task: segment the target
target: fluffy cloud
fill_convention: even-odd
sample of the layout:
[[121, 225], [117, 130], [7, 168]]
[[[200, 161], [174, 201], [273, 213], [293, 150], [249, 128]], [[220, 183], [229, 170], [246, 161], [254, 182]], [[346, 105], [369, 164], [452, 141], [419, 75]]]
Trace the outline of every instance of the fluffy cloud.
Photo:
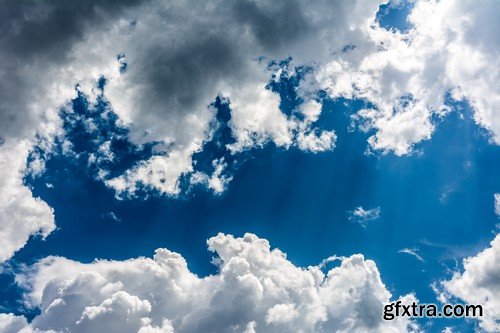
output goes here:
[[[445, 114], [450, 110], [446, 102], [447, 93], [456, 100], [467, 99], [473, 108], [476, 122], [491, 132], [492, 139], [496, 144], [500, 143], [500, 118], [495, 110], [499, 108], [500, 96], [497, 88], [500, 82], [499, 73], [495, 70], [499, 65], [498, 55], [500, 44], [497, 38], [489, 32], [495, 31], [499, 9], [495, 1], [487, 1], [480, 6], [472, 1], [457, 1], [453, 0], [437, 1], [416, 1], [408, 17], [410, 29], [403, 33], [396, 30], [388, 31], [375, 24], [368, 22], [364, 27], [365, 38], [358, 45], [354, 42], [345, 52], [323, 65], [312, 75], [314, 83], [325, 90], [333, 97], [360, 98], [369, 101], [374, 107], [360, 111], [355, 118], [363, 130], [375, 130], [369, 141], [372, 148], [401, 155], [409, 153], [414, 144], [430, 138], [435, 126], [432, 119]], [[315, 84], [309, 84], [308, 89]]]
[[[289, 118], [279, 110], [279, 96], [265, 88], [270, 76], [265, 63], [271, 59], [282, 59], [292, 53], [309, 61], [311, 53], [299, 54], [311, 36], [322, 36], [326, 23], [341, 36], [350, 23], [374, 13], [378, 5], [365, 6], [331, 5], [322, 1], [310, 7], [294, 1], [285, 1], [276, 3], [215, 1], [206, 3], [187, 1], [168, 3], [129, 1], [89, 1], [84, 4], [44, 2], [31, 6], [9, 0], [1, 3], [0, 80], [0, 128], [2, 148], [0, 159], [11, 174], [1, 185], [1, 192], [14, 195], [2, 200], [1, 232], [8, 245], [2, 249], [0, 260], [8, 259], [33, 234], [47, 235], [54, 227], [52, 213], [45, 203], [33, 197], [22, 181], [28, 155], [32, 149], [35, 133], [45, 153], [50, 153], [53, 137], [61, 134], [60, 121], [57, 117], [59, 108], [76, 95], [75, 86], [91, 100], [96, 97], [95, 83], [102, 74], [107, 81], [105, 94], [123, 124], [130, 127], [130, 140], [135, 143], [161, 142], [165, 150], [159, 155], [139, 163], [121, 176], [104, 180], [119, 193], [133, 193], [139, 185], [172, 195], [179, 194], [179, 177], [192, 171], [192, 154], [200, 150], [210, 131], [209, 124], [213, 117], [208, 107], [219, 94], [231, 99], [233, 135], [241, 141], [234, 145], [233, 151], [271, 142], [283, 147], [295, 145], [302, 149], [316, 152], [334, 148], [334, 132], [321, 132], [308, 123]], [[216, 169], [207, 184], [217, 192], [223, 188], [224, 184]], [[43, 171], [43, 156], [35, 156], [29, 168], [37, 172]], [[314, 17], [322, 13], [328, 15], [315, 22]], [[330, 21], [338, 12], [343, 19]], [[22, 149], [15, 144], [23, 142]], [[259, 62], [261, 56], [268, 57]]]
[[38, 235], [45, 238], [55, 227], [53, 211], [45, 202], [38, 198], [34, 198], [29, 188], [22, 185], [22, 178], [26, 168], [26, 159], [31, 142], [23, 140], [16, 142], [12, 142], [8, 141], [0, 146], [0, 168], [2, 171], [2, 176], [0, 179], [0, 190], [2, 194], [0, 197], [0, 238], [2, 242], [0, 249], [0, 262], [7, 260], [16, 251], [23, 247], [31, 235]]
[[441, 296], [446, 300], [451, 297], [456, 297], [470, 304], [479, 304], [483, 306], [484, 316], [479, 318], [481, 327], [484, 331], [491, 332], [500, 332], [500, 235], [497, 235], [491, 243], [491, 247], [487, 248], [475, 256], [464, 259], [463, 264], [463, 272], [456, 272], [450, 280], [443, 282], [444, 291]]
[[227, 176], [223, 174], [224, 169], [227, 168], [227, 164], [224, 162], [224, 158], [212, 160], [212, 165], [214, 168], [214, 172], [209, 176], [203, 173], [199, 172], [193, 173], [190, 180], [191, 184], [204, 184], [208, 188], [214, 191], [214, 193], [219, 194], [223, 192], [227, 183], [232, 180], [232, 176]]
[[89, 1], [86, 6], [68, 2], [59, 6], [54, 3], [40, 2], [28, 5], [8, 0], [0, 3], [0, 32], [2, 36], [0, 43], [0, 60], [2, 67], [0, 74], [0, 166], [2, 170], [2, 178], [0, 182], [0, 235], [2, 239], [2, 246], [0, 250], [0, 262], [10, 258], [14, 252], [23, 246], [31, 235], [47, 236], [55, 228], [53, 210], [39, 198], [34, 198], [29, 188], [24, 186], [23, 179], [27, 172], [38, 173], [43, 171], [43, 157], [35, 154], [27, 167], [28, 157], [36, 141], [42, 151], [50, 152], [53, 142], [53, 138], [61, 132], [57, 109], [75, 96], [74, 85], [80, 80], [94, 80], [99, 73], [109, 72], [109, 62], [101, 69], [97, 69], [95, 59], [86, 56], [84, 61], [75, 56], [75, 48], [84, 41], [85, 32], [91, 28], [95, 29], [107, 25], [102, 23], [117, 17], [126, 6], [133, 5], [131, 1], [118, 6], [112, 1], [99, 2], [99, 6]]
[[26, 318], [20, 316], [16, 316], [12, 314], [6, 314], [2, 313], [1, 315], [0, 313], [0, 330], [5, 333], [15, 333], [22, 332], [23, 328], [26, 332], [27, 331], [29, 326], [27, 321]]
[[[92, 94], [91, 79], [102, 73], [106, 78], [105, 96], [123, 123], [131, 128], [130, 139], [133, 143], [161, 142], [164, 148], [161, 154], [139, 163], [120, 176], [106, 180], [106, 184], [116, 190], [119, 195], [135, 194], [138, 187], [147, 187], [169, 195], [179, 195], [179, 177], [193, 171], [192, 155], [200, 150], [204, 142], [209, 139], [210, 125], [213, 115], [209, 108], [217, 96], [227, 97], [230, 101], [232, 118], [230, 124], [236, 142], [230, 146], [232, 153], [269, 143], [286, 148], [294, 146], [306, 151], [317, 152], [334, 149], [335, 132], [318, 130], [312, 122], [288, 116], [280, 110], [280, 97], [266, 87], [272, 73], [266, 64], [273, 59], [282, 59], [292, 54], [298, 63], [312, 62], [314, 57], [311, 51], [304, 52], [304, 45], [313, 42], [317, 45], [316, 56], [328, 54], [332, 41], [337, 48], [344, 42], [345, 29], [361, 18], [366, 19], [373, 16], [378, 6], [376, 2], [366, 5], [364, 0], [354, 7], [318, 2], [311, 6], [295, 1], [278, 2], [272, 5], [262, 1], [244, 1], [237, 4], [225, 1], [215, 1], [201, 4], [194, 1], [183, 1], [176, 3], [145, 2], [131, 10], [124, 8], [117, 17], [109, 18], [106, 25], [80, 32], [81, 38], [70, 53], [72, 61], [62, 62], [61, 67], [79, 68], [87, 59], [94, 67], [84, 66], [82, 71], [93, 75], [74, 77], [80, 82], [82, 91]], [[314, 103], [313, 96], [303, 96], [305, 103]], [[343, 20], [330, 21], [341, 12]], [[336, 34], [325, 34], [326, 27]]]
[[[286, 331], [303, 332], [401, 332], [418, 330], [416, 324], [403, 317], [390, 322], [382, 319], [383, 304], [392, 298], [382, 281], [375, 263], [358, 254], [345, 258], [337, 258], [341, 263], [324, 274], [320, 266], [301, 268], [292, 264], [279, 249], [271, 249], [268, 242], [250, 233], [239, 239], [229, 235], [220, 234], [208, 240], [209, 249], [217, 254], [219, 273], [201, 278], [189, 271], [183, 256], [165, 249], [157, 249], [153, 258], [140, 258], [123, 261], [98, 260], [88, 265], [59, 257], [48, 257], [25, 269], [17, 278], [19, 285], [26, 290], [25, 304], [41, 308], [41, 313], [28, 325], [23, 318], [5, 314], [0, 319], [0, 324], [45, 331], [49, 330], [79, 332], [113, 331], [130, 332], [278, 332]], [[405, 300], [415, 299], [409, 294]]]
[[[282, 1], [271, 4], [264, 1], [244, 1], [237, 3], [222, 1], [203, 3], [182, 1], [174, 4], [148, 4], [135, 11], [132, 26], [123, 26], [111, 32], [107, 39], [113, 43], [96, 43], [97, 47], [123, 54], [128, 67], [125, 73], [109, 78], [105, 94], [122, 120], [132, 127], [131, 140], [136, 143], [162, 141], [168, 149], [162, 154], [140, 163], [121, 176], [109, 180], [105, 183], [116, 190], [120, 195], [135, 194], [138, 188], [144, 186], [172, 196], [180, 193], [179, 177], [193, 172], [192, 154], [200, 151], [204, 142], [209, 139], [210, 125], [213, 115], [209, 106], [218, 95], [229, 99], [231, 110], [230, 125], [235, 142], [228, 146], [233, 154], [270, 143], [283, 148], [294, 146], [306, 151], [317, 152], [334, 149], [336, 133], [315, 128], [313, 121], [290, 116], [280, 110], [280, 96], [266, 87], [273, 72], [267, 65], [270, 60], [279, 60], [292, 55], [296, 64], [309, 64], [319, 57], [326, 57], [331, 47], [342, 48], [352, 24], [373, 18], [378, 6], [376, 2], [360, 1], [354, 5], [336, 4], [321, 1], [308, 5], [298, 1]], [[306, 107], [314, 102], [315, 93], [302, 96]], [[314, 52], [305, 45], [315, 44]]]

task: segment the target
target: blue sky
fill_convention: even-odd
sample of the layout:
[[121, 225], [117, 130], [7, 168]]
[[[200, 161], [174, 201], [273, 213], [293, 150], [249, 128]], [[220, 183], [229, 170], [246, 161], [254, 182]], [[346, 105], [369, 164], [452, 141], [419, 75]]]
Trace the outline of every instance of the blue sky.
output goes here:
[[[131, 139], [135, 129], [123, 122], [107, 96], [108, 83], [105, 73], [94, 87], [97, 95], [95, 104], [85, 92], [81, 92], [68, 104], [58, 109], [63, 134], [55, 137], [54, 144], [47, 150], [42, 137], [27, 156], [28, 164], [43, 156], [46, 168], [37, 175], [26, 173], [22, 183], [53, 209], [57, 228], [44, 239], [34, 236], [5, 263], [0, 279], [0, 312], [24, 316], [31, 320], [41, 313], [38, 307], [30, 308], [21, 302], [25, 289], [14, 281], [16, 275], [47, 256], [60, 256], [82, 263], [92, 263], [96, 258], [121, 261], [142, 256], [149, 258], [158, 247], [181, 253], [190, 271], [202, 277], [218, 273], [221, 268], [212, 263], [214, 253], [207, 251], [207, 240], [220, 232], [240, 237], [249, 232], [269, 241], [272, 247], [280, 249], [294, 265], [301, 267], [316, 265], [329, 256], [350, 256], [358, 253], [375, 262], [385, 287], [395, 298], [412, 293], [422, 303], [438, 303], [438, 292], [431, 287], [451, 279], [454, 272], [463, 272], [462, 259], [474, 256], [488, 247], [498, 230], [494, 196], [500, 189], [500, 147], [492, 141], [492, 130], [478, 124], [476, 111], [469, 101], [455, 99], [451, 90], [443, 89], [443, 104], [449, 112], [431, 114], [429, 118], [434, 127], [431, 138], [415, 139], [407, 153], [398, 154], [396, 149], [377, 149], [368, 139], [382, 130], [375, 124], [365, 130], [354, 120], [359, 111], [373, 106], [375, 102], [364, 96], [349, 98], [331, 96], [327, 88], [316, 90], [313, 99], [321, 105], [321, 114], [311, 125], [317, 131], [335, 131], [335, 148], [319, 152], [305, 151], [296, 145], [284, 147], [271, 139], [234, 152], [228, 147], [238, 141], [233, 124], [233, 100], [217, 97], [205, 112], [213, 115], [210, 125], [211, 136], [193, 156], [193, 171], [180, 176], [178, 195], [164, 193], [143, 183], [136, 192], [123, 195], [99, 177], [97, 172], [105, 170], [107, 179], [118, 177], [136, 165], [155, 156], [168, 156], [170, 150], [157, 147], [167, 143], [155, 139], [143, 142]], [[298, 89], [313, 69], [295, 64], [292, 57], [278, 59], [269, 66], [284, 66], [290, 73], [267, 81], [267, 89], [280, 97], [280, 110], [287, 118], [302, 121], [305, 116], [299, 111], [306, 102]], [[404, 32], [412, 28], [406, 19], [414, 5], [405, 3], [402, 7], [381, 6], [376, 18], [384, 29]], [[228, 177], [223, 190], [218, 194], [203, 184], [189, 183], [193, 172], [210, 176], [216, 169], [215, 160], [226, 163], [222, 174]], [[479, 321], [458, 319], [417, 320], [421, 327], [437, 332], [451, 326], [456, 331], [474, 331]], [[110, 140], [113, 159], [89, 163], [90, 154], [98, 154], [100, 146]], [[355, 211], [372, 211], [371, 217], [364, 220]], [[64, 152], [69, 142], [73, 153]], [[88, 132], [89, 120], [96, 128]], [[120, 71], [126, 74], [131, 64]], [[327, 269], [339, 266], [332, 262]], [[410, 96], [410, 103], [418, 98]]]

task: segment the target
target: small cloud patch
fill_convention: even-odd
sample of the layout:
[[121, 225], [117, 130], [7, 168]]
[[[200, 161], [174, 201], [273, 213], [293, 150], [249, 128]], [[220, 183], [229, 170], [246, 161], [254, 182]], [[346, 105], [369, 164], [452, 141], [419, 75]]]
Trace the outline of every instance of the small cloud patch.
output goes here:
[[404, 248], [399, 250], [398, 253], [402, 253], [410, 255], [415, 257], [418, 261], [422, 262], [426, 262], [425, 261], [421, 255], [419, 253], [419, 249], [416, 247], [412, 247], [414, 248]]
[[348, 216], [348, 220], [352, 222], [359, 223], [362, 227], [366, 228], [366, 227], [368, 223], [377, 219], [380, 217], [381, 211], [380, 207], [378, 207], [370, 209], [366, 209], [361, 206], [357, 206], [354, 210], [350, 211], [348, 211], [347, 216]]

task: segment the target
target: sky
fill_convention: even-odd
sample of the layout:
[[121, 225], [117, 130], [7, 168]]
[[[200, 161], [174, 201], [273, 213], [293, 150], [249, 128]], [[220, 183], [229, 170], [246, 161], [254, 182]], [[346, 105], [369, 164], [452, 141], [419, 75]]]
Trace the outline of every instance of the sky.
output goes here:
[[[495, 332], [500, 330], [500, 173], [500, 88], [498, 22], [500, 7], [493, 1], [302, 1], [152, 1], [24, 2], [0, 1], [0, 141], [0, 241], [0, 332]], [[400, 299], [404, 302], [482, 304], [486, 314], [480, 318], [399, 318], [389, 322], [382, 318], [383, 305]]]

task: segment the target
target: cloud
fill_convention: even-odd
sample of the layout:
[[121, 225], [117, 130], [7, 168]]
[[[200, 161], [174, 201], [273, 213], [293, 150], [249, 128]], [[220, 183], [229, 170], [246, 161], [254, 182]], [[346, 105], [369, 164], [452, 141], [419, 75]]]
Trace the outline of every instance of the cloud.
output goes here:
[[311, 124], [318, 120], [322, 108], [321, 104], [314, 100], [310, 100], [300, 106], [300, 111], [303, 115], [305, 119], [303, 123], [299, 125], [299, 129], [297, 139], [299, 148], [305, 151], [320, 152], [331, 150], [335, 147], [336, 135], [334, 131], [327, 131], [325, 130], [320, 133], [316, 130], [311, 128]]
[[207, 188], [212, 189], [214, 193], [218, 194], [222, 193], [225, 189], [226, 185], [232, 180], [231, 176], [224, 175], [223, 172], [227, 167], [227, 165], [224, 161], [224, 157], [220, 159], [216, 159], [212, 161], [212, 165], [214, 168], [214, 172], [209, 176], [204, 173], [198, 171], [192, 174], [190, 182], [193, 184], [204, 184]]
[[[473, 108], [475, 121], [489, 131], [493, 142], [500, 143], [500, 129], [498, 84], [498, 40], [494, 34], [499, 8], [493, 0], [478, 6], [472, 1], [417, 1], [408, 18], [411, 27], [403, 33], [381, 28], [375, 18], [381, 1], [360, 0], [351, 2], [243, 1], [236, 4], [230, 1], [199, 2], [187, 0], [171, 3], [151, 1], [88, 1], [83, 4], [70, 2], [37, 3], [34, 7], [10, 0], [2, 3], [0, 23], [0, 59], [3, 69], [0, 75], [0, 126], [2, 154], [15, 151], [16, 176], [15, 191], [26, 193], [32, 203], [22, 224], [23, 235], [19, 241], [10, 228], [1, 230], [12, 243], [23, 244], [26, 238], [52, 223], [43, 203], [31, 197], [22, 184], [27, 158], [34, 145], [34, 134], [42, 154], [34, 153], [28, 169], [35, 173], [43, 172], [43, 159], [53, 150], [54, 138], [63, 135], [57, 109], [80, 93], [88, 96], [91, 105], [100, 93], [95, 84], [101, 76], [105, 77], [104, 97], [118, 116], [120, 124], [130, 129], [128, 140], [137, 145], [159, 143], [163, 150], [138, 162], [120, 175], [109, 176], [102, 172], [98, 177], [121, 196], [134, 196], [141, 187], [172, 196], [179, 195], [181, 177], [194, 173], [193, 158], [210, 138], [214, 116], [210, 106], [219, 95], [228, 99], [231, 111], [230, 128], [235, 141], [228, 146], [232, 154], [269, 144], [285, 149], [292, 147], [311, 152], [328, 151], [336, 146], [335, 132], [316, 127], [323, 92], [330, 98], [365, 99], [367, 107], [352, 117], [360, 129], [372, 133], [368, 141], [372, 149], [402, 155], [411, 153], [415, 144], [431, 138], [437, 119], [450, 111], [446, 98], [466, 99]], [[293, 89], [297, 96], [296, 110], [290, 113], [284, 112], [281, 97], [269, 87], [270, 79], [286, 69], [268, 64], [290, 57], [289, 72], [305, 66], [310, 69]], [[232, 176], [214, 171], [204, 174], [205, 182], [217, 194]], [[104, 142], [95, 152], [108, 161], [113, 161], [114, 153]], [[9, 246], [7, 258], [21, 245]], [[17, 141], [24, 141], [26, 148], [14, 148]], [[43, 211], [43, 222], [32, 213]]]
[[107, 218], [115, 222], [121, 222], [121, 219], [112, 211], [102, 215], [103, 218]]
[[371, 209], [365, 209], [361, 206], [357, 206], [354, 210], [350, 211], [348, 211], [347, 216], [349, 220], [349, 221], [359, 223], [362, 227], [366, 227], [368, 223], [377, 219], [380, 217], [381, 211], [380, 207], [378, 207]]
[[[392, 321], [383, 321], [383, 305], [391, 299], [391, 295], [384, 285], [375, 263], [359, 254], [339, 259], [341, 264], [324, 273], [319, 266], [300, 268], [291, 263], [279, 249], [271, 249], [267, 240], [248, 234], [239, 239], [229, 235], [220, 234], [208, 240], [208, 248], [218, 255], [219, 273], [201, 278], [189, 271], [187, 263], [182, 256], [166, 249], [157, 249], [153, 258], [140, 258], [123, 261], [98, 260], [88, 265], [60, 257], [48, 257], [24, 269], [15, 279], [26, 292], [25, 302], [27, 306], [40, 307], [41, 313], [28, 325], [24, 318], [7, 315], [0, 317], [0, 325], [14, 321], [31, 329], [79, 332], [91, 332], [107, 330], [126, 332], [154, 332], [159, 331], [192, 332], [280, 332], [284, 331], [305, 332], [393, 332], [418, 331], [418, 326], [404, 317]], [[401, 298], [407, 301], [415, 300], [411, 294]]]
[[7, 314], [1, 313], [0, 316], [0, 329], [2, 332], [9, 333], [17, 333], [21, 331], [21, 329], [26, 328], [28, 325], [26, 318], [20, 316], [16, 316], [12, 314]]
[[[130, 128], [129, 140], [139, 145], [149, 142], [161, 142], [166, 149], [160, 154], [140, 162], [121, 175], [108, 179], [104, 171], [97, 176], [120, 193], [134, 193], [138, 186], [144, 186], [169, 195], [179, 194], [179, 177], [193, 171], [192, 155], [200, 150], [210, 131], [209, 125], [213, 117], [208, 107], [219, 94], [231, 98], [233, 135], [241, 140], [233, 149], [246, 149], [271, 142], [281, 147], [297, 146], [301, 149], [315, 152], [334, 148], [334, 132], [323, 132], [306, 123], [284, 116], [279, 109], [279, 96], [266, 88], [271, 74], [266, 68], [268, 60], [287, 58], [292, 52], [297, 59], [311, 60], [312, 51], [302, 52], [304, 43], [311, 43], [310, 36], [342, 36], [351, 23], [376, 11], [377, 4], [355, 6], [322, 2], [310, 7], [292, 0], [270, 4], [263, 1], [234, 3], [229, 1], [199, 2], [189, 0], [172, 3], [149, 1], [87, 1], [83, 4], [74, 2], [45, 2], [30, 6], [12, 0], [2, 1], [0, 13], [0, 59], [2, 66], [0, 77], [0, 106], [1, 160], [16, 165], [7, 167], [13, 173], [1, 185], [1, 193], [19, 193], [15, 200], [2, 200], [1, 232], [8, 245], [2, 249], [0, 260], [5, 260], [24, 244], [30, 235], [47, 235], [54, 227], [52, 212], [45, 203], [32, 197], [22, 180], [28, 169], [34, 174], [43, 172], [45, 159], [53, 150], [55, 138], [64, 135], [58, 109], [80, 94], [88, 96], [90, 106], [100, 93], [95, 84], [102, 76], [106, 78], [105, 97], [119, 117], [120, 124]], [[211, 181], [207, 182], [217, 193], [226, 181], [216, 175], [207, 175]], [[113, 161], [113, 152], [104, 144], [94, 154]], [[320, 33], [327, 26], [338, 31], [335, 35]], [[319, 13], [327, 15], [315, 23], [311, 19]], [[30, 167], [24, 168], [30, 154]], [[23, 148], [15, 144], [22, 141]], [[331, 20], [335, 15], [342, 19]], [[320, 51], [325, 54], [326, 46]]]
[[[116, 190], [119, 195], [135, 194], [140, 185], [170, 195], [180, 194], [179, 177], [193, 172], [192, 155], [198, 152], [209, 138], [210, 126], [214, 114], [209, 109], [217, 96], [227, 97], [230, 102], [232, 135], [237, 139], [230, 147], [233, 153], [271, 143], [284, 148], [295, 146], [303, 150], [316, 152], [334, 149], [335, 137], [334, 131], [323, 131], [314, 127], [312, 122], [285, 115], [280, 109], [280, 96], [266, 87], [273, 71], [266, 66], [270, 60], [284, 58], [290, 54], [289, 47], [293, 47], [298, 60], [302, 47], [294, 44], [304, 40], [304, 33], [310, 38], [328, 22], [324, 19], [307, 30], [302, 22], [310, 22], [310, 18], [320, 13], [335, 14], [337, 10], [347, 11], [343, 6], [320, 3], [313, 6], [304, 6], [301, 2], [285, 1], [270, 5], [265, 2], [243, 2], [237, 5], [223, 1], [203, 4], [187, 1], [174, 4], [148, 3], [121, 18], [134, 24], [118, 24], [107, 30], [90, 33], [87, 39], [93, 46], [93, 54], [101, 58], [122, 54], [121, 62], [126, 64], [126, 70], [120, 73], [107, 71], [105, 94], [113, 109], [131, 129], [130, 138], [136, 144], [159, 141], [169, 147], [161, 154], [139, 163], [120, 176], [107, 180], [106, 184]], [[346, 21], [331, 28], [348, 29]], [[269, 30], [262, 36], [260, 24], [264, 24]], [[364, 16], [370, 13], [365, 7], [361, 7]], [[355, 18], [357, 10], [346, 14]], [[304, 98], [305, 104], [310, 103], [311, 97]], [[377, 7], [374, 3], [370, 8], [375, 11]]]
[[412, 247], [414, 248], [404, 248], [399, 250], [398, 253], [402, 253], [410, 255], [415, 257], [418, 261], [422, 262], [426, 262], [425, 261], [421, 255], [419, 253], [419, 249], [416, 247]]
[[0, 250], [0, 262], [8, 259], [25, 244], [29, 237], [38, 235], [44, 238], [55, 228], [53, 210], [39, 198], [34, 198], [29, 188], [24, 185], [23, 178], [27, 173], [36, 174], [44, 170], [43, 157], [34, 153], [28, 165], [28, 157], [33, 150], [35, 143], [39, 146], [39, 151], [50, 152], [53, 146], [54, 137], [60, 134], [61, 130], [57, 109], [75, 96], [74, 86], [77, 80], [89, 78], [98, 71], [104, 74], [110, 71], [103, 66], [102, 71], [97, 69], [95, 59], [87, 56], [89, 52], [82, 54], [86, 60], [74, 56], [76, 45], [83, 43], [87, 32], [91, 29], [99, 29], [108, 25], [103, 22], [109, 22], [123, 13], [123, 9], [133, 5], [132, 0], [118, 4], [113, 1], [94, 2], [90, 1], [83, 5], [71, 2], [60, 4], [41, 2], [31, 5], [22, 4], [17, 1], [6, 0], [0, 4], [0, 30], [2, 37], [0, 44], [0, 60], [2, 67], [0, 74], [0, 165], [3, 173], [0, 182], [0, 235], [2, 239], [2, 246]]
[[494, 211], [497, 216], [500, 217], [500, 193], [495, 193], [494, 196]]
[[[303, 52], [304, 44], [314, 39], [316, 47], [322, 49], [320, 53], [326, 53], [332, 34], [326, 35], [321, 33], [327, 26], [339, 36], [350, 27], [347, 20], [329, 20], [325, 15], [334, 16], [341, 12], [357, 21], [359, 14], [367, 18], [376, 11], [377, 5], [355, 7], [351, 12], [343, 5], [320, 2], [310, 5], [297, 1], [282, 1], [272, 4], [262, 1], [244, 1], [237, 4], [225, 1], [201, 4], [188, 1], [169, 5], [159, 4], [146, 5], [134, 12], [134, 24], [132, 28], [118, 29], [108, 35], [113, 44], [100, 44], [105, 50], [113, 49], [123, 54], [128, 67], [123, 74], [109, 78], [104, 93], [121, 119], [132, 126], [131, 140], [136, 143], [163, 141], [169, 146], [162, 156], [155, 156], [134, 166], [121, 176], [109, 180], [105, 183], [122, 195], [135, 194], [140, 185], [170, 195], [178, 195], [180, 191], [179, 177], [194, 172], [192, 158], [209, 138], [210, 124], [214, 114], [208, 109], [218, 95], [230, 100], [231, 116], [230, 125], [235, 142], [230, 145], [231, 152], [235, 153], [270, 143], [286, 149], [294, 145], [303, 150], [316, 152], [334, 149], [335, 137], [334, 131], [323, 131], [314, 127], [312, 122], [286, 115], [280, 108], [280, 96], [267, 87], [274, 69], [267, 66], [270, 61], [283, 59], [291, 54], [299, 65], [306, 60], [311, 61], [312, 52]], [[303, 96], [304, 103], [309, 103], [315, 96]], [[319, 16], [320, 21], [312, 21]]]
[[446, 301], [452, 297], [458, 298], [469, 304], [478, 304], [482, 305], [484, 313], [483, 317], [479, 317], [481, 329], [487, 332], [498, 332], [500, 329], [500, 266], [500, 235], [497, 235], [493, 240], [490, 247], [484, 250], [476, 255], [463, 260], [463, 271], [454, 273], [452, 279], [442, 282], [443, 289], [440, 296]]
[[[79, 69], [86, 70], [90, 66], [82, 66], [82, 68], [70, 68], [66, 66], [72, 59], [74, 46], [83, 41], [90, 30], [105, 28], [112, 21], [120, 16], [126, 8], [138, 3], [138, 1], [126, 1], [118, 3], [114, 1], [89, 1], [84, 4], [68, 2], [63, 3], [41, 2], [31, 5], [22, 4], [14, 0], [2, 1], [0, 15], [2, 36], [0, 58], [3, 65], [1, 74], [0, 87], [0, 132], [4, 139], [12, 137], [21, 138], [33, 135], [40, 124], [42, 114], [52, 107], [58, 107], [64, 102], [80, 75], [72, 77], [72, 74], [81, 73]], [[94, 60], [89, 57], [87, 61], [92, 64]], [[84, 65], [75, 61], [73, 65]]]
[[31, 236], [37, 236], [44, 238], [55, 229], [54, 216], [53, 209], [49, 207], [46, 203], [39, 198], [34, 198], [30, 189], [23, 185], [22, 178], [27, 169], [26, 164], [26, 157], [30, 148], [31, 143], [27, 140], [23, 140], [15, 142], [8, 141], [4, 144], [0, 146], [0, 168], [2, 171], [2, 176], [0, 179], [0, 190], [2, 194], [0, 197], [0, 238], [2, 241], [2, 246], [0, 246], [0, 262], [7, 260], [16, 251], [23, 247]]
[[401, 155], [410, 153], [415, 144], [430, 139], [435, 127], [436, 120], [451, 110], [447, 102], [448, 97], [458, 100], [466, 99], [473, 108], [475, 121], [489, 131], [493, 142], [500, 144], [500, 118], [495, 110], [499, 108], [500, 98], [498, 88], [500, 77], [495, 69], [499, 64], [498, 54], [500, 45], [499, 39], [490, 33], [498, 26], [498, 7], [495, 1], [487, 1], [479, 7], [474, 1], [416, 1], [407, 19], [411, 28], [403, 33], [397, 30], [389, 31], [372, 22], [360, 27], [366, 36], [346, 51], [324, 63], [311, 75], [312, 81], [306, 88], [317, 86], [326, 90], [331, 97], [359, 98], [369, 101], [373, 106], [360, 111], [354, 118], [362, 130], [375, 132], [368, 140], [372, 148]]

